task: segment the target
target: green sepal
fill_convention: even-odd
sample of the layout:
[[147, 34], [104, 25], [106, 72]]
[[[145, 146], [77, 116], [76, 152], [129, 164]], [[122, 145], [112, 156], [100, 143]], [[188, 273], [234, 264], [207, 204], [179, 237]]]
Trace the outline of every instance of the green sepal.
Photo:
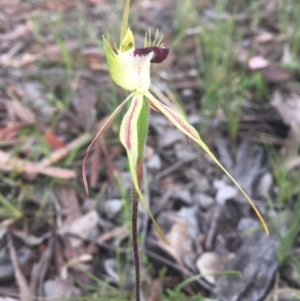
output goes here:
[[122, 24], [121, 28], [120, 37], [120, 50], [121, 48], [122, 42], [125, 37], [125, 36], [127, 32], [128, 27], [128, 23], [130, 8], [130, 0], [126, 0], [125, 6], [124, 9]]
[[140, 113], [137, 126], [138, 134], [138, 162], [142, 160], [143, 160], [144, 151], [144, 147], [145, 145], [148, 132], [149, 124], [149, 116], [150, 108], [149, 103], [143, 96], [143, 105], [141, 110]]
[[[133, 97], [129, 108], [122, 121], [120, 132], [120, 138], [121, 142], [126, 149], [129, 162], [129, 167], [132, 179], [134, 191], [140, 199], [145, 207], [159, 235], [163, 241], [167, 244], [169, 243], [156, 221], [142, 193], [140, 188], [142, 179], [138, 177], [137, 171], [139, 167], [138, 164], [141, 164], [143, 147], [142, 144], [144, 145], [146, 137], [145, 136], [145, 125], [140, 117], [142, 111], [143, 116], [146, 112], [146, 108], [142, 108], [145, 102], [143, 98], [143, 94], [136, 93]], [[140, 132], [138, 130], [138, 124], [141, 125]], [[146, 121], [148, 125], [147, 119], [143, 121]], [[139, 144], [139, 139], [141, 140]]]

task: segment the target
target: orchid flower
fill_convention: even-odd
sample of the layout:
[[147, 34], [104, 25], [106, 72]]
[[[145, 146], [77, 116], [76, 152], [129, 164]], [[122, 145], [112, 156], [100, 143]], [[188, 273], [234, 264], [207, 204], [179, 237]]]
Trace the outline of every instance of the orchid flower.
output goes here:
[[148, 128], [150, 108], [163, 114], [180, 131], [199, 145], [224, 172], [238, 188], [248, 201], [260, 220], [266, 233], [268, 234], [268, 229], [263, 218], [253, 202], [227, 170], [223, 166], [203, 141], [195, 128], [189, 124], [183, 116], [160, 101], [150, 91], [150, 67], [152, 63], [160, 63], [165, 60], [168, 55], [169, 50], [162, 45], [162, 39], [157, 40], [157, 33], [153, 42], [151, 44], [151, 34], [145, 36], [144, 48], [136, 48], [134, 37], [132, 32], [128, 26], [129, 4], [130, 0], [126, 0], [121, 32], [119, 47], [111, 47], [109, 36], [103, 38], [104, 50], [108, 66], [109, 73], [113, 81], [122, 88], [131, 92], [129, 96], [118, 106], [105, 123], [89, 146], [83, 162], [83, 178], [85, 188], [88, 194], [88, 186], [86, 176], [86, 161], [93, 145], [108, 125], [128, 102], [130, 102], [129, 108], [122, 121], [120, 129], [120, 139], [127, 152], [129, 163], [129, 167], [132, 179], [133, 187], [133, 194], [142, 201], [161, 238], [167, 243], [168, 242], [155, 220], [141, 191], [141, 186], [143, 175], [143, 154]]

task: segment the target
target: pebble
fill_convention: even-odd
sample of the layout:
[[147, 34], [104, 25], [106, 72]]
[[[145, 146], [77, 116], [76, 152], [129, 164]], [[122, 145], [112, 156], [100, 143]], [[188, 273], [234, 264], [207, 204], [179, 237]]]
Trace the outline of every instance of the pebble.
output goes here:
[[106, 201], [103, 206], [104, 208], [105, 214], [106, 214], [108, 218], [112, 218], [120, 212], [122, 208], [122, 200], [118, 199], [111, 199]]
[[150, 171], [159, 171], [161, 168], [161, 159], [159, 155], [158, 154], [154, 154], [147, 162], [147, 166]]
[[261, 197], [264, 197], [268, 194], [273, 183], [273, 178], [271, 173], [267, 172], [261, 177], [258, 187], [258, 192]]
[[198, 193], [194, 195], [195, 202], [200, 205], [201, 209], [207, 210], [215, 204], [215, 199], [210, 196], [204, 193]]
[[219, 205], [224, 205], [227, 200], [234, 198], [238, 195], [238, 190], [237, 188], [230, 185], [225, 184], [224, 182], [219, 180], [216, 180], [213, 182], [213, 186], [218, 190], [216, 196], [216, 200]]

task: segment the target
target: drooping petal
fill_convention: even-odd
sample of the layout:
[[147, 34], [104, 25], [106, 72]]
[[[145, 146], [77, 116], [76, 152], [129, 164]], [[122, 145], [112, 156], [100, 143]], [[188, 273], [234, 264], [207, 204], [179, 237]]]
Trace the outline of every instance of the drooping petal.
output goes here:
[[152, 94], [152, 95], [158, 99], [167, 106], [182, 115], [185, 116], [185, 113], [177, 100], [173, 95], [167, 92], [167, 96], [164, 95], [164, 93], [162, 93], [160, 89], [153, 85], [151, 85], [149, 90]]
[[143, 104], [143, 94], [134, 94], [130, 107], [124, 117], [121, 124], [120, 133], [120, 139], [127, 152], [129, 162], [129, 166], [133, 184], [134, 188], [147, 211], [158, 233], [165, 243], [169, 244], [168, 242], [154, 218], [146, 201], [140, 189], [139, 184], [137, 172], [137, 164], [141, 163], [138, 161], [139, 153], [138, 146], [139, 146], [137, 125]]
[[93, 140], [90, 144], [87, 150], [83, 160], [82, 169], [82, 174], [84, 185], [87, 195], [89, 195], [86, 172], [86, 162], [93, 145], [97, 141], [98, 137], [102, 134], [111, 121], [113, 120], [123, 107], [128, 100], [132, 98], [133, 94], [132, 92], [115, 110], [107, 120], [105, 123], [99, 131]]
[[248, 195], [244, 191], [234, 178], [231, 175], [223, 166], [217, 159], [204, 142], [203, 142], [195, 128], [190, 125], [185, 119], [184, 117], [177, 113], [160, 102], [148, 91], [145, 95], [150, 101], [152, 107], [159, 111], [167, 117], [180, 131], [193, 140], [209, 155], [212, 159], [224, 172], [233, 182], [239, 189], [248, 201], [252, 207], [258, 217], [259, 218], [266, 233], [269, 234], [268, 228], [263, 218], [255, 205]]

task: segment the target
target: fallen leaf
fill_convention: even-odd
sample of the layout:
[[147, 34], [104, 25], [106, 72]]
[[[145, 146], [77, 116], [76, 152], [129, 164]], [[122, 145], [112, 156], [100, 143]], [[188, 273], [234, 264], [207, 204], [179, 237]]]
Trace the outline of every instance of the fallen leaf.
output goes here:
[[23, 123], [15, 123], [6, 127], [2, 129], [0, 129], [0, 137], [2, 141], [8, 141], [13, 139], [17, 137], [21, 129], [23, 129], [28, 124], [21, 122]]
[[20, 173], [25, 173], [30, 175], [35, 174], [41, 174], [46, 175], [52, 177], [64, 179], [72, 179], [76, 177], [75, 171], [68, 169], [61, 168], [55, 167], [48, 167], [44, 166], [39, 163], [30, 162], [22, 159], [14, 158], [9, 154], [0, 150], [0, 170], [7, 171], [16, 171]]
[[[80, 217], [73, 221], [71, 225], [63, 230], [70, 234], [78, 235], [81, 237], [88, 237], [97, 226], [99, 217], [97, 211], [93, 210]], [[81, 239], [73, 237], [70, 240], [71, 246], [75, 248], [79, 247], [82, 243], [82, 239]]]
[[[175, 215], [168, 213], [170, 214], [164, 214], [164, 220], [168, 219], [168, 221], [172, 224], [169, 232], [165, 235], [168, 241], [169, 241], [169, 245], [166, 244], [161, 240], [158, 241], [158, 245], [175, 259], [178, 264], [183, 267], [183, 257], [184, 253], [190, 249], [190, 240], [188, 230], [188, 224], [186, 220], [182, 218], [180, 218]], [[158, 221], [162, 219], [161, 215]]]
[[49, 239], [47, 248], [44, 250], [38, 262], [34, 264], [31, 271], [30, 280], [30, 289], [31, 295], [38, 296], [42, 296], [43, 294], [43, 285], [45, 278], [53, 253], [54, 237], [53, 233], [52, 232], [52, 237]]
[[273, 96], [271, 104], [278, 112], [282, 118], [284, 123], [289, 126], [292, 133], [295, 136], [299, 135], [300, 123], [300, 95], [295, 94], [284, 100], [280, 92], [276, 90]]
[[48, 166], [61, 160], [67, 156], [71, 151], [80, 147], [80, 146], [85, 144], [91, 140], [91, 134], [87, 133], [80, 136], [69, 143], [51, 153], [48, 158], [43, 159], [40, 163], [43, 166]]
[[216, 280], [216, 276], [212, 274], [215, 274], [224, 271], [227, 264], [235, 257], [235, 253], [228, 253], [220, 254], [216, 252], [206, 252], [202, 254], [201, 254], [199, 258], [197, 259], [196, 264], [198, 270], [209, 283], [215, 284]]
[[32, 31], [32, 27], [31, 27], [29, 22], [22, 25], [17, 26], [13, 31], [4, 34], [0, 34], [0, 41], [11, 41], [24, 37], [24, 36]]
[[36, 117], [34, 113], [30, 109], [26, 107], [18, 101], [14, 99], [15, 100], [6, 101], [5, 104], [9, 115], [13, 118], [16, 116], [22, 121], [26, 123], [31, 124], [35, 123], [36, 119]]
[[125, 237], [129, 235], [129, 231], [127, 226], [122, 226], [120, 227], [116, 227], [111, 230], [106, 232], [102, 234], [97, 239], [97, 243], [101, 244], [112, 239], [120, 239], [121, 237]]
[[61, 148], [65, 146], [65, 144], [56, 134], [51, 131], [47, 131], [44, 135], [44, 138], [46, 142], [50, 147], [52, 149], [57, 149]]
[[61, 212], [59, 212], [60, 216], [65, 216], [65, 218], [63, 222], [62, 223], [61, 228], [57, 229], [60, 231], [64, 231], [65, 228], [69, 228], [75, 219], [76, 220], [82, 216], [78, 198], [75, 190], [69, 187], [64, 186], [60, 186], [55, 188], [55, 194], [56, 194], [60, 204], [61, 208]]
[[261, 74], [263, 78], [266, 82], [276, 84], [288, 81], [289, 80], [291, 80], [292, 76], [290, 72], [282, 68], [280, 65], [276, 64], [272, 64], [261, 70]]

